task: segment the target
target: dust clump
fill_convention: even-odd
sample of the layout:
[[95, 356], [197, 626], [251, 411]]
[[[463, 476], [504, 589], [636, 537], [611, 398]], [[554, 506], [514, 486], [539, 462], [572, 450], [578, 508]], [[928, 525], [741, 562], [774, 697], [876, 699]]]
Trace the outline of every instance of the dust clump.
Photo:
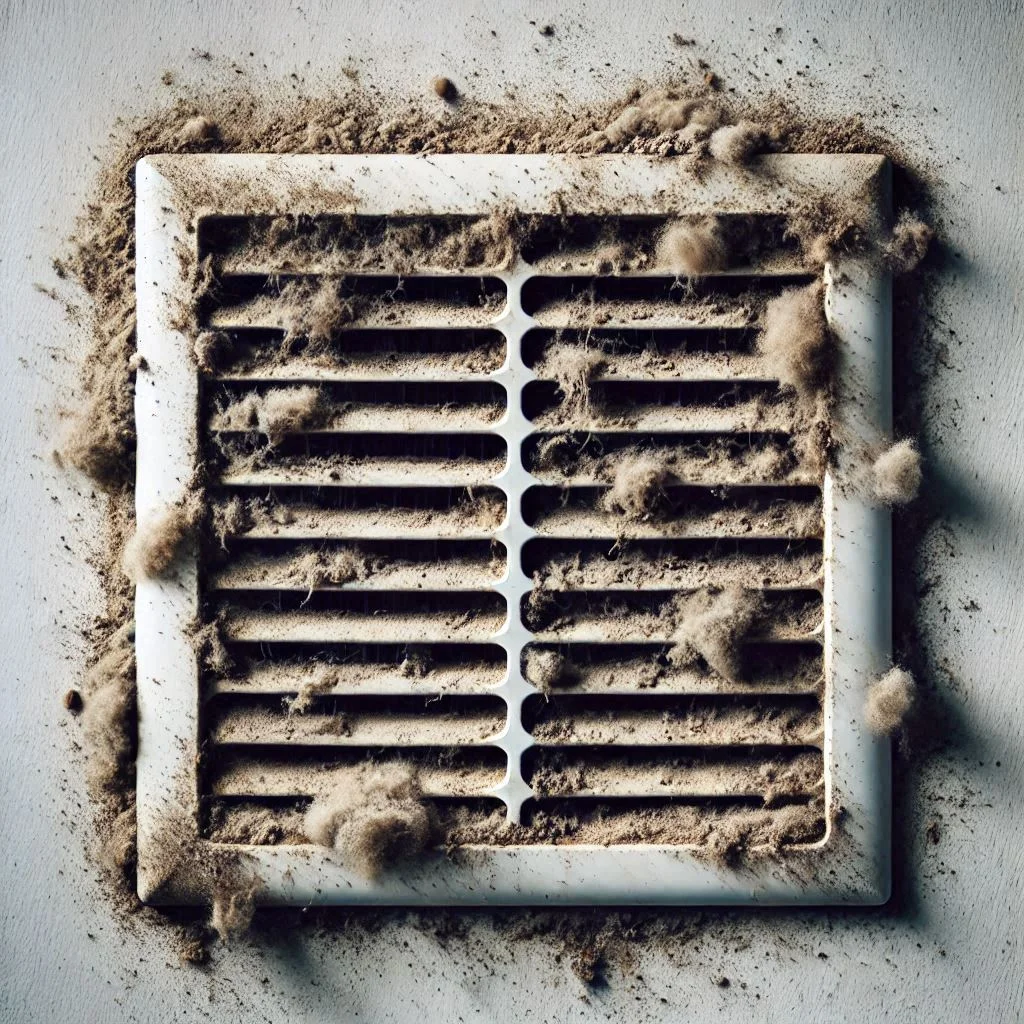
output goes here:
[[312, 708], [317, 698], [330, 693], [338, 685], [339, 679], [337, 671], [330, 669], [322, 669], [315, 678], [303, 681], [299, 686], [294, 697], [284, 697], [284, 707], [288, 715], [304, 714]]
[[103, 866], [114, 875], [126, 876], [135, 863], [136, 859], [137, 827], [135, 806], [133, 802], [114, 818], [103, 840], [100, 853], [100, 860]]
[[870, 685], [866, 702], [866, 712], [868, 724], [872, 731], [879, 735], [891, 735], [903, 725], [916, 700], [916, 684], [910, 672], [894, 666], [890, 671]]
[[233, 661], [223, 639], [221, 622], [217, 620], [205, 623], [195, 622], [191, 631], [190, 639], [201, 665], [208, 670], [218, 674], [224, 674], [232, 669]]
[[368, 561], [352, 548], [344, 548], [330, 552], [312, 551], [308, 552], [295, 561], [292, 567], [291, 576], [308, 588], [306, 603], [317, 588], [326, 585], [341, 586], [351, 582], [368, 578], [370, 567]]
[[827, 385], [832, 367], [832, 353], [830, 334], [825, 316], [823, 284], [816, 282], [806, 287], [788, 290], [767, 303], [763, 329], [757, 346], [769, 369], [783, 387], [792, 388], [800, 397], [809, 398], [817, 394]]
[[83, 685], [84, 710], [82, 714], [83, 732], [89, 756], [86, 763], [86, 778], [90, 789], [96, 796], [120, 790], [130, 781], [130, 770], [135, 750], [135, 672], [134, 627], [130, 622], [117, 630], [108, 640], [103, 654], [87, 673]]
[[658, 241], [656, 256], [658, 265], [681, 277], [697, 277], [726, 269], [728, 262], [728, 256], [720, 225], [716, 217], [678, 219], [666, 227]]
[[678, 144], [685, 150], [689, 147], [706, 139], [724, 121], [725, 115], [722, 105], [705, 97], [682, 96], [673, 89], [655, 88], [643, 93], [618, 113], [616, 117], [602, 129], [582, 139], [581, 148], [596, 150], [623, 146], [638, 136], [649, 133], [678, 135]]
[[903, 210], [894, 227], [892, 235], [884, 250], [885, 258], [895, 273], [904, 274], [914, 271], [924, 259], [935, 234], [934, 230], [909, 210]]
[[192, 488], [185, 497], [152, 519], [141, 524], [125, 546], [122, 558], [122, 568], [129, 579], [135, 582], [145, 578], [156, 578], [164, 575], [176, 561], [189, 541], [193, 538], [198, 528], [205, 509], [202, 492]]
[[178, 134], [179, 145], [186, 147], [192, 147], [215, 142], [219, 139], [220, 133], [218, 126], [211, 118], [204, 116], [196, 116], [189, 119], [182, 124]]
[[652, 459], [641, 458], [634, 460], [623, 460], [616, 469], [611, 488], [601, 498], [602, 507], [607, 511], [618, 514], [625, 520], [641, 522], [657, 518], [665, 512], [668, 502], [666, 489], [671, 477], [666, 467]]
[[341, 780], [334, 789], [315, 799], [308, 809], [304, 821], [304, 832], [314, 843], [339, 850], [347, 866], [369, 880], [374, 880], [402, 861], [416, 858], [430, 846], [437, 832], [437, 820], [432, 808], [423, 801], [418, 779], [411, 770], [402, 765], [361, 772], [356, 778]]
[[295, 388], [272, 388], [262, 393], [253, 392], [225, 407], [214, 420], [214, 429], [230, 431], [256, 431], [266, 436], [269, 444], [275, 448], [289, 435], [322, 424], [327, 412], [322, 389], [310, 386]]
[[895, 443], [876, 458], [872, 466], [872, 487], [875, 498], [887, 505], [907, 505], [918, 496], [922, 480], [921, 454], [912, 439], [904, 439]]
[[599, 352], [581, 348], [568, 350], [561, 358], [553, 369], [553, 375], [563, 396], [562, 413], [566, 416], [583, 414], [591, 405], [591, 382], [604, 366], [606, 361]]
[[229, 876], [219, 880], [214, 889], [210, 921], [210, 926], [224, 944], [244, 937], [250, 928], [255, 912], [255, 899], [259, 886], [255, 881], [237, 879]]
[[526, 651], [524, 670], [526, 678], [541, 692], [547, 694], [554, 687], [566, 680], [569, 675], [569, 666], [567, 660], [560, 652], [552, 650], [539, 650], [535, 648], [531, 648]]
[[63, 705], [67, 711], [74, 715], [80, 713], [83, 707], [82, 695], [79, 690], [73, 688], [66, 691], [63, 698]]
[[212, 374], [216, 371], [218, 359], [230, 349], [230, 340], [226, 334], [220, 331], [211, 331], [207, 330], [199, 333], [193, 344], [192, 351], [193, 357], [199, 370], [206, 374]]
[[720, 162], [733, 165], [744, 165], [765, 146], [767, 140], [765, 131], [758, 125], [750, 121], [744, 120], [734, 125], [723, 126], [712, 133], [708, 145], [710, 155]]
[[677, 664], [687, 664], [696, 652], [714, 672], [729, 681], [742, 682], [746, 675], [746, 667], [743, 655], [743, 643], [764, 616], [764, 601], [760, 592], [732, 586], [719, 591], [703, 590], [674, 599], [670, 612], [676, 623], [674, 631], [674, 645], [669, 655], [670, 660]]
[[252, 527], [252, 518], [245, 502], [236, 495], [226, 503], [215, 506], [212, 515], [212, 532], [222, 550], [228, 550], [228, 539], [244, 532]]

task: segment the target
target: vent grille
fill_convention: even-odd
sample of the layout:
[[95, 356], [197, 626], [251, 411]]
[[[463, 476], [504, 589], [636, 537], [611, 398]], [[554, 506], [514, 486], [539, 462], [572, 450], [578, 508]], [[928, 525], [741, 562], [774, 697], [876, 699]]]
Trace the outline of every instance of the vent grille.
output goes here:
[[[818, 855], [827, 846], [838, 756], [835, 738], [836, 685], [831, 560], [836, 497], [794, 400], [782, 394], [755, 345], [767, 300], [812, 280], [785, 243], [789, 193], [838, 179], [847, 190], [885, 171], [877, 158], [776, 158], [779, 180], [769, 202], [746, 181], [700, 185], [687, 170], [643, 158], [378, 160], [298, 158], [194, 158], [146, 160], [140, 180], [140, 267], [168, 252], [165, 225], [148, 238], [144, 214], [186, 162], [231, 200], [186, 212], [204, 290], [193, 301], [193, 332], [211, 331], [205, 375], [180, 364], [160, 381], [165, 352], [150, 361], [145, 332], [147, 295], [140, 285], [140, 343], [162, 388], [190, 377], [195, 413], [169, 440], [150, 436], [153, 397], [140, 388], [139, 512], [168, 501], [167, 479], [200, 449], [209, 460], [212, 531], [183, 581], [139, 584], [140, 701], [159, 700], [147, 685], [147, 640], [196, 614], [223, 637], [231, 665], [190, 669], [194, 701], [171, 699], [200, 769], [191, 773], [198, 841], [245, 844], [274, 900], [427, 902], [803, 900], [792, 878], [739, 882], [702, 860], [640, 883], [635, 872], [678, 864], [679, 845], [703, 844], [752, 813], [793, 823], [784, 839]], [[325, 852], [313, 868], [301, 835], [302, 807], [366, 763], [409, 764], [444, 821], [449, 813], [475, 857], [372, 884], [355, 880]], [[716, 212], [747, 268], [688, 281], [656, 271], [655, 244], [670, 215]], [[702, 639], [687, 645], [682, 627], [697, 602], [723, 600], [757, 600], [758, 616], [726, 668]], [[871, 844], [855, 869], [803, 887], [816, 901], [877, 899], [879, 848]], [[159, 782], [145, 772], [167, 746], [174, 722], [144, 738], [140, 750], [140, 844], [158, 821]], [[276, 176], [308, 181], [303, 198], [274, 210], [263, 195], [246, 213], [246, 193]], [[617, 502], [638, 466], [655, 467], [654, 500], [631, 516]], [[239, 811], [260, 808], [275, 825], [256, 837], [239, 828]], [[517, 246], [500, 251], [508, 205], [515, 202]], [[878, 325], [866, 337], [870, 367], [885, 358]], [[862, 807], [877, 843], [886, 807]], [[888, 641], [874, 635], [865, 661], [884, 661]], [[145, 849], [140, 847], [140, 890], [165, 900], [146, 879]], [[836, 289], [830, 282], [830, 313], [842, 341]], [[861, 770], [850, 764], [840, 774], [855, 789]], [[868, 782], [884, 798], [877, 757]], [[878, 522], [859, 539], [878, 545]], [[587, 184], [572, 201], [562, 189]]]

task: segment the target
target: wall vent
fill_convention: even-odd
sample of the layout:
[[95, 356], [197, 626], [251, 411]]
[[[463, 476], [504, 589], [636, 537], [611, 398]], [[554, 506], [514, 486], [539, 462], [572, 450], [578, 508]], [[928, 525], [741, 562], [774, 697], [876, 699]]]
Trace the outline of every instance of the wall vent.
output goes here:
[[[142, 523], [183, 499], [201, 453], [208, 458], [210, 516], [222, 525], [223, 549], [209, 535], [170, 576], [137, 584], [139, 893], [148, 902], [187, 903], [202, 898], [171, 865], [178, 846], [201, 858], [224, 849], [241, 857], [260, 882], [260, 900], [282, 904], [760, 904], [879, 903], [889, 898], [889, 744], [866, 729], [864, 689], [890, 660], [890, 517], [813, 466], [813, 445], [755, 349], [766, 299], [815, 277], [787, 245], [786, 219], [812, 194], [855, 201], [881, 220], [889, 214], [889, 165], [877, 156], [769, 156], [748, 170], [639, 156], [150, 156], [137, 165], [138, 439], [137, 513]], [[368, 761], [410, 764], [442, 818], [460, 822], [460, 843], [368, 882], [332, 850], [285, 841], [307, 802]], [[890, 300], [887, 274], [853, 258], [824, 268], [824, 305], [842, 356], [839, 411], [846, 430], [869, 438], [890, 429]], [[708, 654], [673, 657], [684, 602], [723, 586], [760, 595], [764, 610], [744, 646], [742, 679]], [[668, 220], [711, 215], [751, 250], [749, 263], [688, 281], [658, 267], [653, 245]], [[763, 817], [750, 842], [765, 845], [788, 811], [805, 824], [773, 853], [730, 866], [706, 855], [721, 831]], [[656, 467], [658, 514], [624, 518], [608, 495], [638, 459]], [[231, 656], [230, 669], [202, 667], [191, 638], [197, 621], [216, 624]], [[265, 811], [266, 843], [237, 842], [230, 828], [240, 809]], [[209, 329], [228, 342], [195, 362], [196, 337]], [[507, 217], [517, 224], [515, 249], [496, 259]], [[518, 827], [496, 842], [487, 828], [506, 818]]]

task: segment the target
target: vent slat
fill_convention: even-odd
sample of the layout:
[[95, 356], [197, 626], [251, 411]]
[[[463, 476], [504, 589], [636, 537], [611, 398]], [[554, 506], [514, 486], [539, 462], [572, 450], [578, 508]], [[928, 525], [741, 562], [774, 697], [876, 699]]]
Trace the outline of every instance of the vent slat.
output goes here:
[[474, 617], [442, 614], [364, 615], [318, 611], [310, 612], [236, 612], [227, 614], [222, 629], [228, 641], [255, 643], [373, 643], [386, 639], [390, 642], [429, 643], [484, 643], [497, 634], [504, 623], [504, 616], [480, 613]]
[[397, 460], [369, 465], [343, 465], [271, 466], [256, 470], [239, 469], [223, 473], [217, 482], [226, 487], [264, 488], [269, 487], [300, 487], [311, 488], [356, 487], [419, 488], [426, 487], [485, 487], [506, 468], [503, 460], [480, 464], [419, 460]]

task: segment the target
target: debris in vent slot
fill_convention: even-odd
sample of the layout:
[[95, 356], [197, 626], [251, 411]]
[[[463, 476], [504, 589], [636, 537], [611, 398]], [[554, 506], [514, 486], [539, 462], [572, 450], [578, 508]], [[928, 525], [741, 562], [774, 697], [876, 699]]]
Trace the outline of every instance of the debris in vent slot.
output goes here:
[[398, 864], [421, 855], [437, 838], [437, 818], [430, 805], [422, 799], [418, 778], [412, 770], [403, 766], [368, 768], [357, 776], [347, 776], [331, 790], [316, 798], [305, 814], [304, 829], [311, 842], [338, 850], [347, 866], [372, 882]]
[[812, 397], [828, 384], [832, 365], [832, 353], [829, 329], [825, 317], [823, 284], [816, 282], [803, 288], [789, 290], [769, 302], [766, 309], [763, 330], [759, 340], [759, 349], [769, 369], [782, 385], [793, 389], [804, 399]]
[[743, 681], [747, 668], [743, 654], [743, 644], [765, 614], [764, 599], [760, 592], [731, 586], [719, 591], [701, 590], [689, 595], [675, 597], [669, 614], [675, 621], [674, 635], [677, 639], [669, 654], [670, 661], [676, 664], [686, 664], [697, 653], [710, 668], [728, 681]]
[[558, 651], [531, 647], [526, 652], [524, 669], [526, 677], [542, 693], [547, 694], [557, 685], [564, 684], [573, 678], [574, 673], [565, 656]]
[[880, 735], [891, 735], [903, 726], [914, 705], [916, 698], [916, 684], [910, 672], [898, 667], [893, 667], [889, 672], [871, 684], [868, 690], [866, 705], [867, 720], [872, 730]]
[[680, 219], [668, 223], [659, 239], [657, 250], [657, 264], [682, 277], [698, 277], [726, 269], [728, 262], [728, 255], [718, 219], [713, 216], [691, 219]]
[[305, 680], [300, 684], [295, 696], [284, 698], [284, 705], [288, 714], [305, 714], [314, 704], [316, 698], [331, 693], [339, 683], [339, 676], [337, 670], [324, 668], [320, 670], [316, 678]]
[[880, 501], [888, 505], [907, 505], [917, 497], [922, 481], [921, 455], [913, 439], [903, 439], [893, 444], [876, 458], [871, 468], [874, 495]]
[[328, 412], [322, 389], [310, 386], [295, 388], [273, 388], [261, 393], [253, 392], [225, 406], [214, 419], [213, 429], [227, 431], [257, 431], [265, 435], [271, 446], [277, 446], [289, 435], [322, 424]]
[[648, 458], [641, 458], [634, 460], [622, 460], [616, 469], [612, 486], [602, 497], [602, 504], [606, 510], [617, 514], [630, 521], [645, 521], [657, 518], [665, 509], [667, 502], [666, 488], [672, 479], [668, 470], [660, 463]]

